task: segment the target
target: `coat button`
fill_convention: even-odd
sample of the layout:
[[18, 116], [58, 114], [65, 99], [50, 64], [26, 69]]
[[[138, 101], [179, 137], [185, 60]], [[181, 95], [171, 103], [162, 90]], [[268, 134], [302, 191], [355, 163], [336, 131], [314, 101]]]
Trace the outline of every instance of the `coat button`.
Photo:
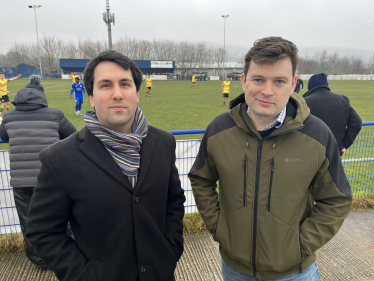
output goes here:
[[134, 197], [134, 203], [138, 203], [139, 202], [139, 198], [138, 197]]
[[140, 270], [142, 274], [143, 273], [147, 270], [146, 269], [145, 266], [141, 266]]

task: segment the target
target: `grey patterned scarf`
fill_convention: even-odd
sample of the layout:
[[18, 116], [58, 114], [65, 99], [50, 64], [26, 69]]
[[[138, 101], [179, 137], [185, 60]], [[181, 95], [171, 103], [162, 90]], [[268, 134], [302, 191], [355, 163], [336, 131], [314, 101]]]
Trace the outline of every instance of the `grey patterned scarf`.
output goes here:
[[92, 134], [100, 140], [118, 165], [123, 173], [128, 177], [133, 188], [135, 188], [137, 182], [138, 172], [140, 165], [140, 150], [143, 138], [147, 137], [148, 129], [147, 121], [141, 109], [137, 107], [131, 133], [122, 133], [116, 132], [105, 127], [98, 121], [95, 111], [90, 111], [85, 113], [84, 119], [87, 127]]

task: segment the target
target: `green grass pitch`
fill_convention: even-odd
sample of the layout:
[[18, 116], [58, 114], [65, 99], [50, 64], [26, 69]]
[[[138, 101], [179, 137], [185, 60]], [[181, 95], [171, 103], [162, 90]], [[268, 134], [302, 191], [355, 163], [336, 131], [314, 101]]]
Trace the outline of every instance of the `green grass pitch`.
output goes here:
[[[223, 101], [222, 96], [221, 81], [212, 81], [196, 82], [196, 89], [190, 89], [191, 81], [154, 81], [150, 99], [145, 97], [146, 88], [143, 83], [140, 92], [140, 100], [139, 105], [142, 109], [150, 125], [166, 130], [205, 129], [214, 118], [222, 113], [227, 112], [228, 108], [222, 106]], [[345, 95], [349, 97], [352, 105], [364, 121], [374, 121], [373, 105], [374, 81], [329, 81], [331, 90]], [[71, 121], [78, 130], [84, 126], [83, 116], [75, 116], [75, 100], [70, 98], [71, 80], [51, 79], [46, 79], [41, 82], [45, 88], [49, 107], [62, 110], [67, 118]], [[349, 178], [351, 185], [359, 189], [373, 186], [374, 180], [371, 172], [374, 167], [374, 162], [367, 162], [360, 164], [345, 164], [346, 175], [361, 175]], [[372, 150], [365, 150], [367, 144], [373, 145], [373, 133], [367, 133], [363, 144], [361, 140], [356, 145], [364, 147], [359, 150], [351, 149], [344, 155], [343, 159], [363, 158], [374, 157]], [[27, 77], [9, 82], [8, 88], [11, 92], [10, 100], [12, 101], [17, 91], [22, 88], [28, 81]], [[231, 81], [231, 93], [228, 99], [227, 104], [234, 98], [243, 92], [240, 81]], [[89, 99], [85, 97], [82, 112], [92, 110]], [[202, 135], [176, 136], [177, 139], [201, 139]], [[361, 196], [369, 190], [354, 191], [355, 196]], [[362, 128], [364, 132], [374, 130], [374, 126]], [[9, 144], [0, 144], [0, 149], [9, 149]], [[299, 94], [306, 93], [306, 86], [308, 81], [304, 81], [305, 87]], [[12, 104], [11, 109], [15, 109]]]

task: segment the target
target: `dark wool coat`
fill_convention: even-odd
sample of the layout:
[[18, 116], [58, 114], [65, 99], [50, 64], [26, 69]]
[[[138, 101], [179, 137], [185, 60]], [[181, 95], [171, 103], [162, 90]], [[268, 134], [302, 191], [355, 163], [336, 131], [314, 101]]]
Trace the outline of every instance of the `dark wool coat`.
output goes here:
[[356, 111], [352, 108], [348, 97], [340, 94], [331, 92], [330, 88], [326, 86], [317, 86], [306, 92], [303, 96], [312, 114], [322, 120], [331, 130], [337, 142], [339, 150], [340, 152], [344, 148], [348, 149], [352, 145], [362, 126], [362, 120]]
[[[55, 273], [60, 280], [73, 281], [114, 281], [118, 280], [163, 281], [174, 280], [174, 272], [177, 262], [183, 253], [183, 230], [182, 219], [184, 215], [184, 192], [181, 186], [175, 162], [175, 139], [170, 133], [149, 126], [148, 136], [143, 141], [140, 154], [141, 160], [137, 185], [134, 191], [127, 178], [99, 140], [85, 127], [75, 134], [43, 151], [40, 155], [42, 167], [31, 203], [26, 235], [36, 252]], [[69, 220], [75, 237], [75, 241], [66, 235], [66, 225]]]

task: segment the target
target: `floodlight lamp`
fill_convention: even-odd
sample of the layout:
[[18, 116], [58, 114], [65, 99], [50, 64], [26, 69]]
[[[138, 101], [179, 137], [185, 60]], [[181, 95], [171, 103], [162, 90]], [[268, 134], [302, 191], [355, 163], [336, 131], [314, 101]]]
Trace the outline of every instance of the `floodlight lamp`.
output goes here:
[[33, 7], [29, 5], [29, 8], [33, 8]]

